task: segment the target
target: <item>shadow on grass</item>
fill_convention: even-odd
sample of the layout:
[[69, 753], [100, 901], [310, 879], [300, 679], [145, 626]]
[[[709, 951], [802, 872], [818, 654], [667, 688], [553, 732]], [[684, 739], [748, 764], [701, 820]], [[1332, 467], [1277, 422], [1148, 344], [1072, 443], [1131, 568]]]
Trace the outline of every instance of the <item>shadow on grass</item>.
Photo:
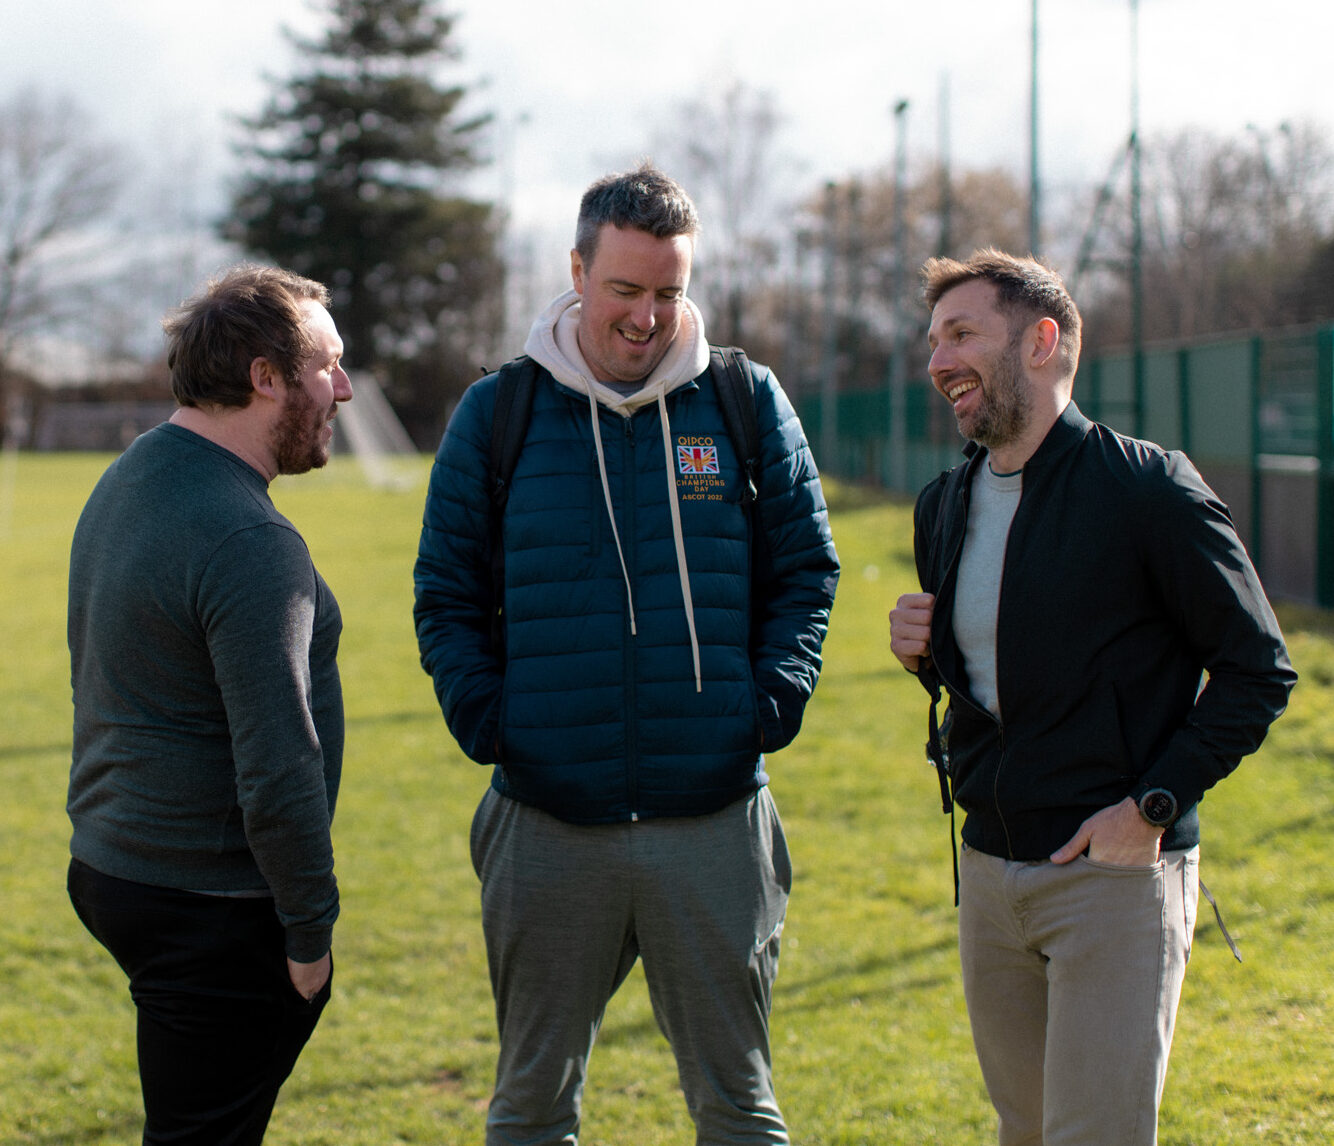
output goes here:
[[438, 708], [423, 708], [419, 710], [407, 710], [398, 712], [351, 715], [345, 716], [345, 724], [350, 727], [368, 727], [380, 725], [393, 725], [424, 721], [439, 722], [441, 718]]
[[[655, 1040], [660, 1041], [664, 1048], [668, 1046], [666, 1039], [651, 1014], [638, 1020], [621, 1022], [612, 1014], [609, 1020], [605, 1022], [598, 1035], [596, 1046], [605, 1048], [630, 1045]], [[608, 1008], [609, 1015], [613, 1012], [615, 1005], [615, 996]]]
[[948, 959], [942, 972], [902, 978], [897, 975], [918, 964], [954, 952], [957, 940], [952, 932], [937, 939], [905, 950], [887, 945], [883, 954], [850, 962], [833, 963], [818, 975], [789, 979], [785, 985], [782, 1006], [785, 1011], [808, 1011], [821, 1009], [833, 1002], [846, 1001], [867, 996], [867, 978], [881, 979], [885, 991], [924, 990], [948, 985], [957, 978], [954, 962]]
[[[837, 671], [821, 682], [821, 688], [865, 681], [886, 682], [911, 681], [910, 675], [895, 661], [892, 665], [886, 664], [882, 666], [859, 669], [850, 669], [839, 666]], [[927, 700], [927, 693], [919, 687], [923, 700]]]
[[[1305, 833], [1327, 831], [1330, 820], [1328, 810], [1323, 808], [1303, 816], [1267, 827], [1253, 836], [1248, 848], [1273, 847], [1286, 839], [1296, 837]], [[1242, 866], [1246, 862], [1245, 853], [1240, 853], [1236, 866]]]
[[[909, 970], [912, 966], [953, 952], [957, 944], [952, 932], [935, 941], [904, 949], [887, 946], [884, 954], [848, 962], [835, 963], [819, 974], [805, 977], [779, 976], [780, 997], [774, 1003], [775, 1010], [787, 1015], [820, 1011], [834, 1004], [868, 996], [867, 979], [879, 980], [878, 990], [902, 992], [924, 991], [951, 985], [957, 978], [955, 965], [950, 959], [942, 972], [899, 977], [894, 973]], [[651, 1014], [634, 1021], [619, 1022], [613, 1015], [599, 1034], [598, 1045], [604, 1047], [622, 1046], [657, 1039], [665, 1040]], [[614, 998], [608, 1009], [610, 1015], [615, 1007]]]
[[0, 747], [0, 761], [25, 757], [52, 754], [57, 753], [67, 755], [71, 752], [72, 743], [69, 739], [61, 742], [43, 745], [9, 745]]
[[83, 1146], [83, 1144], [136, 1139], [144, 1121], [141, 1113], [99, 1116], [95, 1125], [74, 1129], [26, 1129], [21, 1120], [15, 1129], [19, 1136], [15, 1141], [33, 1146]]
[[475, 1086], [485, 1093], [485, 1100], [481, 1100], [483, 1110], [490, 1097], [492, 1068], [489, 1064], [484, 1075], [472, 1081], [467, 1070], [457, 1067], [436, 1067], [423, 1072], [405, 1072], [395, 1075], [377, 1075], [373, 1077], [352, 1078], [344, 1076], [326, 1081], [306, 1079], [290, 1080], [285, 1084], [278, 1099], [278, 1103], [336, 1098], [351, 1095], [369, 1095], [381, 1092], [392, 1093], [421, 1090], [453, 1096], [469, 1107], [475, 1108], [478, 1101], [469, 1095], [469, 1086]]

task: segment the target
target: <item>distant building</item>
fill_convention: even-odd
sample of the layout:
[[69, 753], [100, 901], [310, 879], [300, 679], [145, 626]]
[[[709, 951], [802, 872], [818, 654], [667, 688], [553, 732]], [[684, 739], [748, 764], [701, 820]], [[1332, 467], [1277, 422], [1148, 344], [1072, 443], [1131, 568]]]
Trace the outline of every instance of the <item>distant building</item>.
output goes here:
[[40, 450], [122, 451], [135, 437], [170, 417], [175, 408], [165, 362], [108, 357], [80, 344], [49, 338], [28, 340], [15, 345], [8, 358], [4, 391], [6, 398], [4, 418], [6, 444], [12, 447]]

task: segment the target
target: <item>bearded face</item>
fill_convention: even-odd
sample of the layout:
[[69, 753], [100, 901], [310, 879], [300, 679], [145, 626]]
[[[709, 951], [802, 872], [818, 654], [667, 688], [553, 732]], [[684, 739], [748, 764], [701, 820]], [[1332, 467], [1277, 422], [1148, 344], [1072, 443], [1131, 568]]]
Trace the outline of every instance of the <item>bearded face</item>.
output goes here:
[[314, 350], [295, 379], [287, 379], [283, 386], [282, 408], [274, 425], [272, 443], [279, 474], [300, 474], [324, 466], [329, 459], [333, 433], [332, 421], [336, 414], [338, 403], [352, 398], [351, 383], [341, 364], [343, 344], [331, 317], [322, 305], [311, 299], [302, 304], [307, 314], [306, 327], [314, 341]]
[[274, 449], [279, 474], [301, 474], [324, 466], [329, 460], [332, 437], [331, 420], [336, 412], [336, 403], [324, 408], [299, 382], [286, 388], [283, 410], [274, 429]]
[[1011, 338], [1005, 349], [995, 356], [989, 364], [981, 365], [978, 374], [980, 400], [976, 401], [963, 410], [956, 409], [956, 419], [961, 435], [991, 449], [1011, 444], [1020, 437], [1028, 423], [1031, 409], [1031, 398], [1022, 368], [1019, 346], [1022, 331]]

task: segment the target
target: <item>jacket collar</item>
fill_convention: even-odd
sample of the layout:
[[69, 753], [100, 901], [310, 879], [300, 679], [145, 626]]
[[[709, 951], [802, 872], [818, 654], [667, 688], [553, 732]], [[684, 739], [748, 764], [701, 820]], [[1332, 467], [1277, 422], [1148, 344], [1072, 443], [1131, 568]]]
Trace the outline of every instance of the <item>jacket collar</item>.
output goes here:
[[1082, 413], [1072, 399], [1067, 404], [1038, 448], [1024, 466], [1025, 473], [1042, 469], [1079, 444], [1084, 438], [1092, 424]]

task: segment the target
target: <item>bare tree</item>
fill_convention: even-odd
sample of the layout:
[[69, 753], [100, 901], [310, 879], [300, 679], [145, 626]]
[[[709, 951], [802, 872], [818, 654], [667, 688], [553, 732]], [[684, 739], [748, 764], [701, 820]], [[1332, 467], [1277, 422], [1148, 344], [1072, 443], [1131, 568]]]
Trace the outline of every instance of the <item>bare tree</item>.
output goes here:
[[779, 205], [774, 200], [774, 189], [791, 183], [782, 177], [785, 161], [774, 147], [783, 118], [772, 94], [735, 82], [714, 94], [679, 104], [673, 121], [655, 133], [655, 151], [661, 166], [684, 184], [700, 208], [704, 231], [697, 283], [707, 305], [713, 341], [743, 342], [751, 338], [747, 309], [777, 264], [780, 241]]
[[93, 137], [87, 117], [66, 97], [46, 97], [35, 89], [25, 89], [0, 105], [0, 370], [15, 336], [66, 316], [69, 306], [69, 274], [79, 232], [110, 211], [120, 180], [116, 150]]
[[[1194, 128], [1146, 141], [1143, 152], [1143, 245], [1144, 335], [1149, 340], [1190, 337], [1218, 332], [1279, 327], [1312, 318], [1330, 318], [1328, 290], [1297, 290], [1296, 283], [1320, 284], [1324, 272], [1311, 261], [1331, 239], [1331, 202], [1334, 197], [1334, 155], [1324, 134], [1311, 125], [1281, 124], [1271, 131], [1252, 125], [1243, 137], [1225, 137]], [[1085, 303], [1090, 348], [1128, 342], [1131, 234], [1125, 186], [1118, 188], [1096, 240], [1102, 266], [1112, 272], [1098, 278], [1101, 289], [1088, 291]], [[1305, 304], [1294, 308], [1294, 296]]]
[[[921, 328], [926, 316], [919, 303], [918, 267], [940, 249], [944, 210], [949, 210], [950, 255], [963, 256], [984, 245], [1016, 250], [1024, 241], [1027, 223], [1025, 190], [1012, 176], [998, 169], [964, 171], [952, 176], [946, 204], [939, 165], [920, 163], [902, 190], [902, 251], [896, 242], [895, 178], [887, 168], [860, 178], [831, 183], [807, 198], [801, 218], [806, 221], [805, 242], [819, 251], [820, 273], [798, 284], [805, 298], [788, 307], [795, 314], [818, 315], [819, 337], [806, 339], [805, 353], [784, 364], [785, 375], [800, 385], [814, 376], [835, 372], [839, 389], [868, 390], [883, 385], [898, 323], [903, 322], [910, 370], [919, 374], [925, 366]], [[894, 298], [900, 284], [906, 297]]]

